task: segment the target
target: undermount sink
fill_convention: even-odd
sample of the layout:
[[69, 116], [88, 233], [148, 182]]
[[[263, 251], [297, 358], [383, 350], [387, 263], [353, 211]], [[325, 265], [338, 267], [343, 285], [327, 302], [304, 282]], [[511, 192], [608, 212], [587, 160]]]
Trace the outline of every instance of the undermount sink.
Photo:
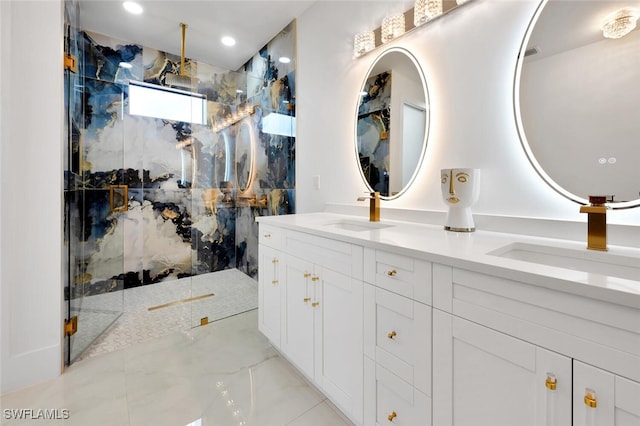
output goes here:
[[378, 222], [370, 222], [363, 220], [359, 220], [341, 219], [324, 223], [323, 226], [338, 229], [357, 232], [368, 231], [376, 230], [391, 227], [394, 225]]
[[582, 250], [525, 243], [513, 243], [486, 254], [506, 258], [585, 272], [598, 274], [632, 280], [640, 282], [640, 257], [627, 256], [605, 252], [590, 251], [586, 249]]

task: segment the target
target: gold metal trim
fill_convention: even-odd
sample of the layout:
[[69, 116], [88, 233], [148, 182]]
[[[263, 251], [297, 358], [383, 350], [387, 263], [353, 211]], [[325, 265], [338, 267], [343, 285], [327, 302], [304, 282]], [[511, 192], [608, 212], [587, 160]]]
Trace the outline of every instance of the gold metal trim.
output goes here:
[[65, 336], [71, 336], [75, 334], [77, 332], [78, 328], [78, 316], [74, 316], [69, 319], [70, 320], [65, 320], [64, 328], [64, 332]]
[[63, 62], [64, 66], [64, 70], [69, 70], [74, 73], [78, 73], [78, 63], [77, 58], [73, 55], [65, 53]]
[[394, 411], [388, 415], [388, 418], [387, 416], [389, 422], [393, 422], [393, 420], [397, 417], [397, 413]]
[[148, 308], [148, 311], [151, 311], [176, 305], [183, 303], [188, 302], [199, 300], [210, 297], [216, 295], [213, 293], [209, 293], [211, 294], [206, 294], [199, 296], [194, 297], [180, 300], [159, 305], [151, 307]]
[[[109, 189], [110, 203], [110, 212], [124, 212], [128, 210], [128, 185], [110, 185]], [[121, 197], [121, 202], [116, 206], [116, 193]]]

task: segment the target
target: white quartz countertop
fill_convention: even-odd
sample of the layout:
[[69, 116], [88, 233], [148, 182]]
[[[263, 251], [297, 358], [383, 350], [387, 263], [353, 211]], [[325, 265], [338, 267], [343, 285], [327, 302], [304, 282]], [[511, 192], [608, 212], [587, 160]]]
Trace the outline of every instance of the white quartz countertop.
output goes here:
[[[383, 220], [377, 223], [370, 223], [367, 218], [323, 212], [277, 216], [258, 217], [257, 222], [373, 248], [393, 251], [399, 254], [415, 257], [442, 264], [554, 289], [560, 291], [632, 307], [640, 308], [640, 272], [636, 277], [635, 270], [640, 271], [640, 249], [616, 246], [609, 246], [609, 252], [596, 252], [586, 249], [586, 242], [581, 242], [478, 230], [471, 233], [461, 233], [445, 231], [442, 226], [426, 225], [410, 222]], [[623, 258], [631, 267], [624, 278], [600, 272], [587, 272], [567, 266], [553, 266], [489, 254], [494, 251], [500, 252], [511, 244], [533, 245], [549, 248], [552, 258], [554, 249], [564, 249], [585, 258], [586, 262], [606, 263], [613, 258]], [[368, 229], [369, 225], [382, 227]], [[344, 223], [348, 226], [334, 226]]]

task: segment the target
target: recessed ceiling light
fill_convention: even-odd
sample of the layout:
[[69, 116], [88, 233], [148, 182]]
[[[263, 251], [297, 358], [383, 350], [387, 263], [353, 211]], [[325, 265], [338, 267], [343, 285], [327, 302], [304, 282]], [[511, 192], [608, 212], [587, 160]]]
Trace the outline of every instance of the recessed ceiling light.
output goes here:
[[282, 63], [286, 64], [291, 62], [291, 59], [287, 57], [280, 57], [279, 60], [280, 63]]
[[136, 14], [140, 14], [144, 11], [140, 4], [130, 1], [125, 1], [124, 3], [123, 1], [123, 6], [129, 13]]
[[222, 43], [227, 46], [233, 46], [236, 44], [236, 40], [232, 37], [228, 36], [224, 36], [221, 40]]

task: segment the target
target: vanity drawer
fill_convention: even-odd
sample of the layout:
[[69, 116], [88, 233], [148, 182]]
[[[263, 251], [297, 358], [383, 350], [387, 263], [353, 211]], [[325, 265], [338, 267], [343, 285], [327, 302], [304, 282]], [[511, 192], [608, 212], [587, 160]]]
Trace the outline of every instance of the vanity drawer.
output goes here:
[[282, 240], [284, 232], [282, 228], [274, 227], [267, 225], [263, 224], [259, 224], [259, 244], [271, 247], [275, 249], [281, 249], [282, 245]]
[[366, 355], [374, 359], [377, 363], [427, 395], [430, 395], [431, 371], [431, 307], [373, 286], [366, 284], [364, 290], [365, 346], [364, 350]]
[[298, 258], [320, 265], [324, 268], [361, 280], [363, 272], [363, 247], [345, 242], [318, 236], [290, 230], [286, 230], [283, 235], [282, 240], [282, 250]]
[[432, 266], [430, 262], [385, 251], [366, 248], [364, 254], [364, 278], [367, 282], [390, 291], [410, 298], [426, 304], [431, 305], [432, 273]]
[[381, 425], [391, 424], [409, 426], [423, 425], [427, 426], [431, 424], [431, 399], [421, 392], [411, 386], [380, 365], [376, 365], [375, 370], [375, 400], [376, 408], [375, 412], [376, 424]]

